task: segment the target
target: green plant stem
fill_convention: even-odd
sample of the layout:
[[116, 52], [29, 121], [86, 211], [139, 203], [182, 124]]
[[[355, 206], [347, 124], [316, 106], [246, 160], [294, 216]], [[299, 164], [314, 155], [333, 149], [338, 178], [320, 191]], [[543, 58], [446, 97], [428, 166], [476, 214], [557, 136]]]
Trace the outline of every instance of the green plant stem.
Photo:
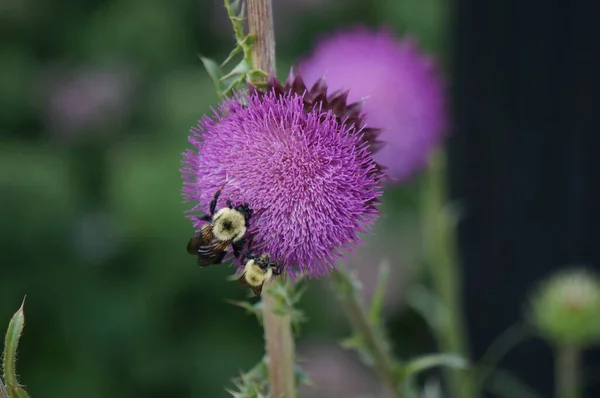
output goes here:
[[[455, 232], [455, 225], [456, 221], [451, 214], [447, 197], [446, 178], [446, 160], [444, 151], [440, 150], [431, 157], [428, 173], [426, 180], [424, 218], [427, 245], [425, 254], [434, 290], [445, 308], [442, 315], [441, 325], [436, 337], [441, 350], [446, 353], [456, 354], [465, 358], [469, 357], [465, 339], [464, 320], [461, 298], [462, 282], [461, 277], [462, 273], [458, 263]], [[458, 398], [473, 398], [473, 390], [471, 380], [464, 371], [453, 369], [447, 369], [446, 374], [448, 379], [451, 397]]]
[[[270, 393], [272, 398], [295, 398], [294, 357], [294, 343], [292, 331], [291, 316], [277, 314], [273, 311], [277, 305], [276, 299], [269, 291], [274, 284], [283, 283], [277, 278], [265, 286], [262, 296], [266, 351], [268, 357], [269, 375], [271, 388]], [[272, 5], [272, 0], [247, 0], [249, 35], [255, 35], [256, 39], [252, 54], [253, 68], [262, 70], [268, 73], [274, 73], [276, 69], [274, 29]]]
[[479, 395], [485, 382], [493, 373], [501, 359], [512, 349], [518, 344], [531, 337], [531, 332], [529, 328], [523, 324], [519, 323], [511, 326], [495, 339], [490, 345], [486, 351], [482, 356], [472, 376], [473, 390], [475, 396]]
[[402, 398], [403, 395], [400, 381], [396, 369], [395, 362], [385, 344], [384, 338], [377, 329], [370, 321], [366, 311], [359, 297], [356, 285], [351, 276], [340, 265], [340, 269], [332, 271], [332, 280], [337, 285], [340, 299], [345, 308], [347, 316], [351, 323], [355, 333], [359, 335], [373, 360], [373, 365], [380, 378], [388, 385], [392, 397], [397, 398]]
[[556, 350], [556, 356], [555, 360], [556, 372], [555, 376], [556, 384], [556, 398], [581, 398], [580, 364], [580, 357], [581, 353], [580, 348], [572, 344], [565, 343], [559, 345]]

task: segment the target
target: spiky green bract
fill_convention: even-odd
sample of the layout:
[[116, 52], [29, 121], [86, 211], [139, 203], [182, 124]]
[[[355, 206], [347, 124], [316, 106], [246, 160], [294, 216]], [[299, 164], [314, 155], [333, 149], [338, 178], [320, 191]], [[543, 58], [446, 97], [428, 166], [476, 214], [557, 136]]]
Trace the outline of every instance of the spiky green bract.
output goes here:
[[[213, 82], [218, 93], [219, 97], [229, 96], [233, 95], [235, 89], [246, 83], [262, 79], [267, 76], [266, 72], [256, 69], [252, 67], [252, 50], [256, 40], [255, 35], [244, 33], [244, 25], [245, 17], [244, 2], [241, 0], [225, 0], [225, 7], [233, 28], [236, 45], [225, 60], [220, 65], [212, 59], [202, 56], [200, 58]], [[226, 73], [223, 69], [228, 65], [241, 54], [241, 60]]]
[[24, 307], [25, 299], [24, 298], [22, 305], [13, 316], [9, 324], [6, 335], [3, 357], [3, 373], [7, 391], [10, 397], [11, 398], [28, 398], [29, 396], [22, 385], [19, 383], [16, 368], [16, 360], [18, 344], [24, 328], [25, 320], [23, 308]]
[[[247, 372], [239, 374], [240, 376], [232, 380], [236, 390], [227, 389], [226, 391], [235, 398], [265, 398], [269, 397], [268, 357], [265, 356], [263, 359]], [[294, 371], [295, 384], [297, 388], [302, 385], [311, 385], [310, 379], [299, 364], [295, 364]]]
[[541, 283], [532, 296], [528, 313], [529, 320], [538, 330], [544, 336], [551, 342], [559, 344], [570, 344], [582, 347], [600, 342], [600, 280], [596, 274], [584, 269], [562, 270]]

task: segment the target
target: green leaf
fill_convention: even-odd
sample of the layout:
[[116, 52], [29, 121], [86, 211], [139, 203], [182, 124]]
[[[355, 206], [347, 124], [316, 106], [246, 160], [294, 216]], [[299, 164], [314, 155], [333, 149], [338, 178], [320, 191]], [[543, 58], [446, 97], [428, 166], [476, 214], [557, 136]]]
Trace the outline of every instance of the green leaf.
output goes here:
[[467, 360], [459, 356], [451, 354], [429, 354], [411, 360], [402, 367], [402, 372], [404, 376], [412, 376], [434, 367], [441, 366], [460, 369], [467, 369], [469, 364]]
[[263, 320], [262, 309], [262, 301], [258, 301], [253, 304], [249, 302], [245, 301], [239, 301], [227, 300], [227, 302], [233, 305], [246, 309], [248, 313], [255, 315], [261, 324]]
[[243, 75], [234, 80], [227, 86], [223, 92], [222, 96], [228, 96], [233, 94], [233, 90], [245, 82], [245, 78]]
[[230, 72], [222, 76], [220, 80], [221, 81], [240, 75], [244, 76], [250, 71], [250, 67], [246, 60], [241, 60]]
[[224, 2], [227, 13], [232, 25], [235, 35], [235, 37], [238, 43], [242, 41], [244, 37], [244, 25], [245, 7], [244, 3], [241, 3], [241, 0], [234, 0], [233, 3], [228, 0], [225, 0]]
[[221, 79], [223, 78], [223, 74], [218, 64], [213, 60], [207, 57], [199, 56], [199, 57], [212, 80], [218, 93], [220, 94], [222, 90], [221, 83]]
[[8, 388], [8, 392], [11, 398], [27, 398], [28, 396], [22, 385], [19, 384], [16, 369], [16, 359], [18, 343], [24, 328], [25, 320], [23, 308], [26, 299], [24, 298], [20, 308], [18, 310], [13, 316], [9, 324], [5, 340], [5, 344], [3, 358], [3, 365], [4, 379]]
[[501, 334], [493, 341], [477, 363], [475, 367], [473, 378], [474, 387], [477, 391], [485, 383], [487, 378], [492, 374], [496, 366], [505, 355], [518, 344], [534, 336], [533, 331], [525, 324], [520, 323], [511, 326]]
[[540, 398], [541, 396], [531, 388], [514, 375], [499, 368], [491, 377], [491, 382], [488, 389], [500, 398], [512, 398], [516, 397], [523, 398]]
[[390, 264], [388, 260], [383, 260], [379, 266], [378, 279], [377, 285], [372, 299], [369, 314], [369, 319], [372, 324], [376, 325], [380, 325], [381, 314], [386, 287], [386, 283], [389, 277], [390, 271]]
[[311, 381], [310, 377], [298, 363], [295, 363], [294, 367], [294, 371], [296, 386], [303, 386], [301, 385], [313, 386], [312, 379]]
[[426, 287], [421, 285], [409, 287], [407, 290], [406, 297], [407, 304], [421, 315], [435, 335], [440, 335], [443, 331], [444, 325], [447, 324], [449, 315], [447, 309], [434, 293]]
[[235, 398], [266, 398], [265, 392], [268, 388], [269, 382], [267, 360], [265, 356], [261, 361], [257, 363], [254, 367], [247, 372], [242, 374], [237, 378], [232, 381], [238, 391], [227, 389], [225, 390]]
[[344, 339], [340, 341], [340, 344], [343, 348], [348, 349], [356, 349], [361, 347], [364, 346], [364, 342], [360, 335], [355, 334], [351, 336]]
[[241, 46], [236, 46], [230, 53], [226, 59], [221, 63], [220, 67], [222, 68], [226, 66], [236, 55], [242, 53], [243, 49]]

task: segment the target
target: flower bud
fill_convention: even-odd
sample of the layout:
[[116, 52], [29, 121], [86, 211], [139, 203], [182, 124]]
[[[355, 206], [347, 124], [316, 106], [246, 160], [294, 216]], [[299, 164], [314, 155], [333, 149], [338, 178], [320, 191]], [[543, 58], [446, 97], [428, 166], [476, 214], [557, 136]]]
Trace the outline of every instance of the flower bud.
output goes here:
[[529, 315], [530, 321], [546, 338], [554, 342], [564, 344], [574, 344], [582, 346], [589, 345], [600, 340], [600, 281], [596, 275], [589, 271], [582, 269], [575, 269], [560, 272], [552, 276], [541, 284], [532, 296]]

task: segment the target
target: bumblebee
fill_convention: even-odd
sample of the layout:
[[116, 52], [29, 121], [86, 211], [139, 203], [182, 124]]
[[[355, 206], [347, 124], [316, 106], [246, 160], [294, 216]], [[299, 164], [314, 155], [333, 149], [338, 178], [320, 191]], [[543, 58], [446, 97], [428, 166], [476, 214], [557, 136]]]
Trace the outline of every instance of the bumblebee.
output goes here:
[[238, 281], [239, 285], [249, 287], [256, 296], [261, 295], [264, 283], [271, 279], [274, 276], [281, 275], [283, 269], [283, 265], [272, 261], [269, 254], [264, 253], [257, 256], [246, 252], [243, 256], [246, 260], [244, 267], [244, 271]]
[[249, 220], [254, 213], [247, 203], [233, 207], [231, 201], [227, 200], [227, 207], [221, 208], [215, 213], [218, 200], [223, 188], [223, 185], [215, 194], [210, 204], [209, 213], [202, 216], [198, 219], [208, 222], [189, 241], [187, 245], [187, 252], [198, 257], [198, 265], [202, 267], [221, 263], [227, 252], [228, 247], [231, 243], [236, 258], [240, 255], [240, 251], [245, 242], [244, 236], [249, 226]]

